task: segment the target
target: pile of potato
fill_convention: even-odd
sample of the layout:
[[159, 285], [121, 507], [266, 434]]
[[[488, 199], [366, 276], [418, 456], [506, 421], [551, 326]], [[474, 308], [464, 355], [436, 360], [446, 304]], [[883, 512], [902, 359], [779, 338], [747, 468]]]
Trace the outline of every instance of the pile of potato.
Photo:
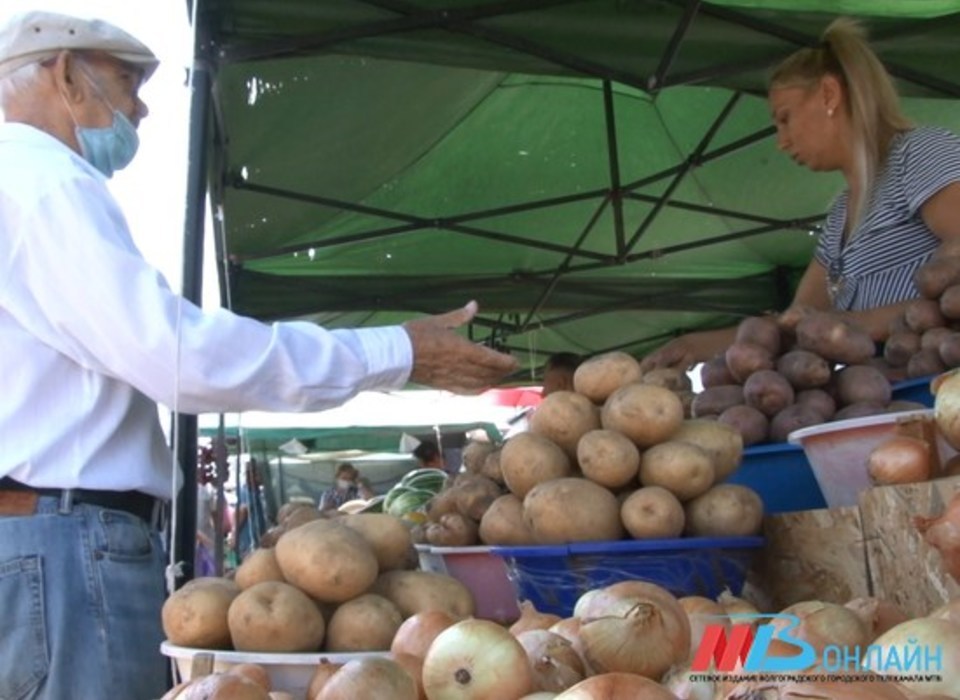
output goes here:
[[162, 611], [163, 628], [171, 644], [201, 649], [232, 649], [248, 652], [358, 652], [387, 650], [397, 630], [405, 619], [423, 609], [442, 609], [458, 619], [474, 615], [475, 601], [466, 586], [450, 576], [412, 569], [418, 560], [406, 523], [388, 514], [362, 513], [331, 520], [318, 518], [283, 532], [273, 548], [257, 548], [242, 561], [233, 578], [205, 577], [194, 579], [168, 597]]
[[915, 281], [922, 298], [912, 302], [904, 313], [894, 321], [890, 328], [890, 334], [883, 347], [883, 358], [887, 364], [903, 377], [914, 378], [930, 376], [960, 366], [960, 251], [953, 255], [949, 250], [937, 255], [917, 271]]
[[[642, 374], [638, 360], [623, 352], [611, 352], [587, 360], [575, 373], [575, 391], [559, 391], [547, 396], [532, 415], [529, 430], [511, 437], [501, 445], [469, 445], [464, 454], [464, 472], [426, 507], [430, 522], [423, 527], [424, 541], [441, 546], [464, 546], [478, 543], [506, 546], [647, 538], [750, 535], [759, 531], [763, 507], [758, 494], [745, 487], [720, 483], [740, 465], [743, 441], [735, 429], [717, 422], [686, 418], [683, 392], [690, 392], [687, 376], [673, 371]], [[453, 532], [468, 533], [469, 539], [452, 539]]]

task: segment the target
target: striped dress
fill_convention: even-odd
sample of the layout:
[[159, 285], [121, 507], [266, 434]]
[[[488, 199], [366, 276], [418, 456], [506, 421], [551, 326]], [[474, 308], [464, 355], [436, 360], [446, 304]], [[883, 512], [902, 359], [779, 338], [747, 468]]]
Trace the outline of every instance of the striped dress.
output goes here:
[[846, 217], [848, 192], [839, 195], [828, 213], [814, 256], [828, 272], [829, 289], [835, 309], [850, 311], [859, 311], [892, 304], [919, 297], [914, 281], [914, 272], [928, 260], [941, 241], [922, 221], [920, 209], [926, 200], [950, 183], [960, 181], [960, 137], [939, 127], [919, 127], [895, 136], [885, 167], [878, 176], [868, 209], [858, 227], [844, 247], [842, 234]]

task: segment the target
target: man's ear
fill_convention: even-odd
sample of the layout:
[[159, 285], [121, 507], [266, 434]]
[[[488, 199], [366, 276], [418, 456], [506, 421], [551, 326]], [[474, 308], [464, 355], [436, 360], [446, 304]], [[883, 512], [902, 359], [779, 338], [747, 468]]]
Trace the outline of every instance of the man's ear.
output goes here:
[[74, 104], [84, 101], [86, 95], [86, 85], [79, 77], [79, 69], [74, 55], [69, 51], [64, 50], [60, 52], [54, 60], [53, 69], [53, 75], [59, 91], [69, 103]]

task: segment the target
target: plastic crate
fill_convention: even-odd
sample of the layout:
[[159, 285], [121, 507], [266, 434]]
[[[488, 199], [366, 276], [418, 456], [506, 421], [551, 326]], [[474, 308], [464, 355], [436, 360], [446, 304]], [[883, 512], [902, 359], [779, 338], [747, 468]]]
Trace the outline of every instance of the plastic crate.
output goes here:
[[491, 550], [502, 557], [519, 599], [531, 601], [538, 611], [569, 617], [579, 597], [587, 591], [626, 580], [643, 580], [658, 584], [677, 596], [700, 595], [714, 598], [727, 588], [736, 594], [740, 593], [755, 552], [763, 543], [762, 537], [710, 538], [691, 538], [571, 543], [564, 546], [495, 547]]
[[911, 401], [917, 402], [929, 408], [934, 407], [934, 396], [930, 389], [930, 384], [936, 375], [930, 375], [928, 376], [910, 379], [898, 382], [892, 384], [892, 400]]
[[752, 488], [762, 499], [765, 513], [769, 514], [826, 508], [826, 501], [804, 450], [801, 446], [787, 443], [772, 443], [748, 447], [744, 450], [740, 467], [726, 479], [727, 483], [738, 484]]
[[368, 658], [389, 658], [389, 652], [327, 653], [323, 652], [307, 653], [284, 653], [242, 652], [230, 650], [210, 650], [186, 647], [175, 645], [168, 641], [163, 641], [160, 648], [161, 653], [175, 662], [175, 682], [191, 681], [194, 658], [200, 655], [209, 655], [213, 662], [213, 672], [225, 672], [239, 664], [252, 663], [260, 665], [268, 672], [273, 691], [284, 691], [298, 698], [304, 698], [317, 665], [322, 661], [343, 664], [353, 660]]
[[473, 596], [476, 607], [475, 613], [476, 617], [502, 623], [511, 623], [520, 617], [520, 612], [515, 590], [509, 578], [505, 562], [487, 546], [459, 547], [440, 547], [425, 545], [417, 545], [420, 567], [424, 571], [447, 574], [464, 584]]

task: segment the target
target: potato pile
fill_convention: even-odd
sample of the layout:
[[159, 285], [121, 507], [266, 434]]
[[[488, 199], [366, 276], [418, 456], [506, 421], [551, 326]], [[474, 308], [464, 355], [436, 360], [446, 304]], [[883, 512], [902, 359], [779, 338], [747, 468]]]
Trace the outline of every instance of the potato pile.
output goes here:
[[[683, 394], [690, 391], [687, 376], [673, 371], [641, 372], [638, 360], [623, 352], [610, 352], [587, 360], [576, 371], [573, 391], [558, 391], [545, 398], [531, 417], [529, 431], [512, 436], [499, 447], [486, 450], [482, 463], [465, 454], [466, 473], [457, 478], [467, 493], [483, 492], [475, 501], [487, 504], [475, 528], [482, 544], [511, 546], [641, 538], [672, 538], [686, 534], [698, 536], [730, 536], [756, 534], [760, 527], [763, 506], [758, 494], [745, 487], [719, 483], [739, 466], [743, 445], [739, 433], [728, 425], [686, 417]], [[463, 504], [455, 482], [450, 494], [442, 493], [430, 504], [429, 513]]]
[[426, 503], [424, 510], [427, 521], [414, 527], [411, 534], [415, 543], [446, 547], [472, 546], [480, 542], [480, 522], [486, 512], [503, 493], [502, 480], [498, 469], [499, 448], [489, 443], [473, 442], [464, 451], [464, 462], [468, 470], [449, 480], [446, 486]]
[[763, 442], [784, 442], [792, 431], [829, 421], [924, 407], [914, 402], [893, 401], [889, 367], [875, 353], [876, 347], [869, 335], [845, 321], [838, 315], [826, 312], [811, 312], [801, 317], [793, 328], [786, 328], [771, 317], [752, 317], [744, 319], [737, 328], [734, 341], [725, 352], [702, 365], [701, 378], [704, 389], [694, 397], [691, 408], [694, 417], [715, 419], [736, 429], [747, 446]]
[[169, 641], [176, 645], [207, 649], [232, 649], [248, 652], [358, 652], [387, 650], [399, 626], [418, 611], [439, 609], [458, 619], [474, 615], [474, 599], [466, 587], [451, 576], [409, 569], [417, 560], [407, 525], [394, 516], [364, 512], [332, 520], [316, 519], [283, 532], [273, 548], [257, 548], [247, 556], [235, 572], [235, 578], [203, 577], [192, 580], [166, 599], [162, 612], [163, 627]]
[[889, 336], [883, 347], [883, 360], [904, 378], [917, 378], [936, 374], [960, 366], [960, 249], [952, 253], [948, 249], [940, 252], [917, 271], [915, 281], [922, 298], [912, 302], [903, 314], [891, 324]]

